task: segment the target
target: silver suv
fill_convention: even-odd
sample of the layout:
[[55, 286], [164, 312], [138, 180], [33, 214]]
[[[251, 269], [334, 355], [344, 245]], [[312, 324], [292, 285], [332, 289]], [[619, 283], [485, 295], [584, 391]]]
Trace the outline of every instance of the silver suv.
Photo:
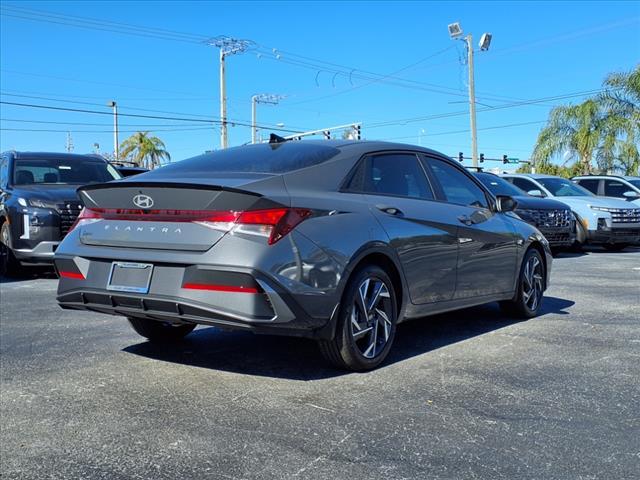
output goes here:
[[601, 196], [613, 197], [628, 201], [640, 207], [640, 177], [634, 176], [595, 175], [588, 176], [579, 176], [572, 178], [572, 181], [596, 195]]

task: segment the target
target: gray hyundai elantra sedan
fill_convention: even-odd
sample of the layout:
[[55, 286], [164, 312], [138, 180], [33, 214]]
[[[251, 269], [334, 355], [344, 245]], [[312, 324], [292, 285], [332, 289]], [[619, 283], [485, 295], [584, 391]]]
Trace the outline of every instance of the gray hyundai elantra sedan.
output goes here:
[[544, 235], [512, 213], [517, 203], [510, 197], [495, 197], [462, 167], [438, 152], [415, 146], [373, 141], [279, 141], [207, 153], [123, 180], [82, 187], [78, 191], [84, 207], [76, 223], [55, 253], [55, 264], [60, 277], [57, 300], [62, 307], [125, 316], [138, 333], [154, 342], [175, 342], [191, 332], [197, 324], [262, 333], [317, 338], [322, 354], [337, 367], [355, 370], [373, 369], [385, 359], [392, 345], [398, 323], [405, 320], [496, 301], [514, 316], [529, 318], [538, 313], [553, 261]]

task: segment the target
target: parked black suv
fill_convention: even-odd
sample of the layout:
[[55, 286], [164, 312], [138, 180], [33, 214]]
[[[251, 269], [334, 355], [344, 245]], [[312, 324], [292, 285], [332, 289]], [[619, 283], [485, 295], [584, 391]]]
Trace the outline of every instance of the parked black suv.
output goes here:
[[533, 197], [517, 187], [496, 175], [485, 172], [476, 172], [476, 177], [495, 195], [504, 195], [513, 197], [519, 203], [514, 211], [522, 220], [538, 228], [548, 241], [551, 247], [555, 250], [572, 246], [575, 241], [575, 219], [570, 208], [565, 204], [555, 200]]
[[17, 269], [21, 263], [32, 264], [51, 263], [57, 245], [72, 226], [82, 207], [76, 191], [79, 186], [110, 181], [121, 177], [116, 169], [99, 156], [70, 154], [66, 153], [18, 152], [3, 152], [0, 158], [0, 273]]

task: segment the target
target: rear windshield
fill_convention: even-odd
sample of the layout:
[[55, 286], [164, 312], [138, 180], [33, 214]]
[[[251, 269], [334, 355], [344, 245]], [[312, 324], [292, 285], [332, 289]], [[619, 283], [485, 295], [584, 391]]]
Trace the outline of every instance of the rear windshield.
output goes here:
[[106, 182], [120, 178], [115, 168], [105, 162], [89, 160], [85, 161], [58, 159], [25, 159], [17, 159], [14, 164], [13, 185], [45, 184], [73, 184], [82, 185]]
[[509, 182], [493, 174], [481, 173], [476, 173], [477, 178], [495, 195], [510, 196], [528, 196], [528, 194]]
[[272, 145], [262, 144], [233, 148], [209, 153], [167, 165], [149, 173], [155, 176], [171, 176], [180, 175], [189, 176], [206, 175], [212, 173], [248, 173], [281, 174], [320, 164], [329, 160], [341, 151], [331, 146], [323, 146], [315, 144], [306, 144], [300, 141]]

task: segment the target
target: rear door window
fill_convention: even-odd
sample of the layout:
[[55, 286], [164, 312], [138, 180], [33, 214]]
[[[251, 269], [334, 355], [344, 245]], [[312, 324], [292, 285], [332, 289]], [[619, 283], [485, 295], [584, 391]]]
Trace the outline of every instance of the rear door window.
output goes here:
[[366, 158], [362, 165], [357, 169], [353, 178], [354, 183], [360, 182], [363, 192], [376, 195], [388, 195], [402, 197], [425, 199], [432, 200], [434, 196], [425, 173], [415, 154], [409, 153], [395, 153], [389, 154], [372, 155]]
[[529, 180], [524, 178], [515, 177], [513, 178], [506, 178], [519, 188], [527, 192], [534, 190], [542, 190], [536, 184]]
[[598, 189], [600, 180], [596, 179], [581, 179], [576, 182], [577, 183], [584, 188], [597, 195], [598, 193]]

